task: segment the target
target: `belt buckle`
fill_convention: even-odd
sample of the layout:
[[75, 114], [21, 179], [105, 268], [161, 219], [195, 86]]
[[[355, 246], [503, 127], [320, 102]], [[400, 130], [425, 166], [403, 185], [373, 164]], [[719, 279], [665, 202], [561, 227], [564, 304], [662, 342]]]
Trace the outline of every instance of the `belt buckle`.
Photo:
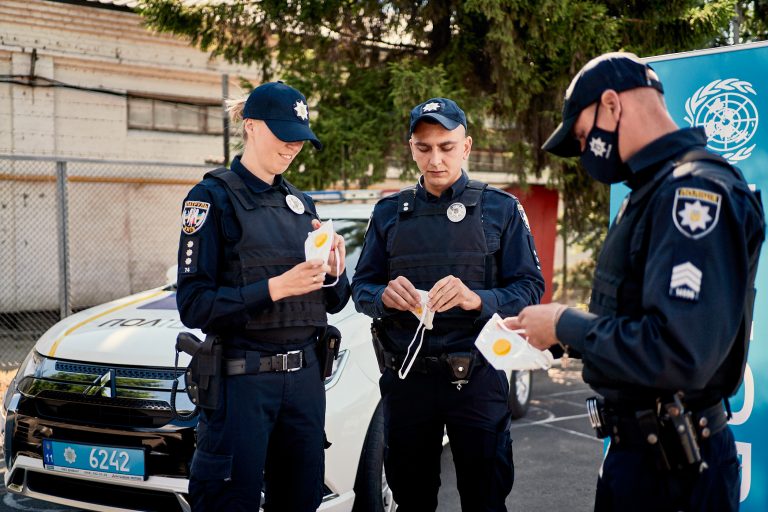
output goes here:
[[[288, 372], [292, 372], [297, 371], [301, 369], [303, 365], [303, 350], [297, 350], [295, 351], [291, 351], [284, 354], [280, 354], [282, 365], [281, 370]], [[289, 357], [298, 354], [298, 366], [294, 367], [289, 367], [288, 361]]]

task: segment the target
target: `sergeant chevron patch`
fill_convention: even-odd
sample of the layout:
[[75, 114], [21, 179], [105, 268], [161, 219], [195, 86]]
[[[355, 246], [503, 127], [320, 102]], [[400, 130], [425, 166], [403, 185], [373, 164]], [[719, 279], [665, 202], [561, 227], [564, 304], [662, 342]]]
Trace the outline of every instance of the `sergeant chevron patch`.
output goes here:
[[700, 289], [703, 275], [702, 271], [689, 261], [673, 267], [672, 271], [669, 291], [669, 295], [674, 298], [691, 301], [698, 301]]

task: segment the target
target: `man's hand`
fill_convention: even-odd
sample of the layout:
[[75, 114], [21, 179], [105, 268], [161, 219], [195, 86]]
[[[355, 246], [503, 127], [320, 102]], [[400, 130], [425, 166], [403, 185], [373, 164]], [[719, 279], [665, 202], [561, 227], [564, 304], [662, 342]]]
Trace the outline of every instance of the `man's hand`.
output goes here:
[[510, 317], [503, 320], [505, 326], [511, 329], [524, 329], [525, 333], [523, 334], [531, 345], [540, 350], [546, 349], [558, 343], [555, 328], [557, 319], [568, 306], [557, 303], [549, 303], [551, 304], [529, 306], [525, 308], [515, 317]]
[[403, 311], [412, 311], [416, 309], [420, 306], [420, 297], [412, 283], [408, 279], [403, 276], [399, 276], [389, 282], [383, 293], [382, 298], [383, 303], [386, 307]]
[[312, 259], [298, 264], [284, 273], [278, 276], [270, 278], [268, 282], [268, 287], [270, 295], [273, 301], [277, 301], [284, 298], [292, 296], [303, 295], [321, 289], [324, 279], [324, 274], [330, 270], [327, 265], [323, 265], [321, 259]]
[[[345, 259], [346, 253], [344, 237], [334, 232], [334, 241], [331, 250], [328, 265], [331, 269], [328, 274], [335, 278], [342, 274], [345, 270]], [[312, 222], [313, 229], [317, 230], [323, 225], [318, 219], [313, 219]], [[337, 274], [336, 267], [336, 260], [339, 259], [339, 269]]]
[[428, 293], [429, 299], [428, 308], [435, 312], [443, 312], [457, 306], [467, 311], [476, 310], [480, 310], [482, 306], [482, 301], [478, 294], [469, 289], [459, 278], [449, 275], [439, 280]]

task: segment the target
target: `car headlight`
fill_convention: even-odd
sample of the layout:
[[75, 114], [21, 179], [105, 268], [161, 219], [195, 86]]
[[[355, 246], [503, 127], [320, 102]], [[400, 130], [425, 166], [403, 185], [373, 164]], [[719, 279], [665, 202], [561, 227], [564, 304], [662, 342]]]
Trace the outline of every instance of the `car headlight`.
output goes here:
[[25, 377], [32, 376], [36, 374], [42, 365], [44, 358], [38, 354], [35, 350], [31, 350], [23, 361], [16, 374], [9, 384], [2, 401], [2, 405], [0, 408], [0, 421], [5, 424], [8, 408], [13, 397], [17, 390], [17, 384]]
[[41, 369], [46, 358], [38, 353], [36, 350], [32, 350], [27, 356], [20, 367], [14, 381], [18, 384], [23, 379], [27, 377], [35, 376]]
[[349, 354], [349, 350], [341, 350], [336, 358], [333, 363], [331, 376], [325, 379], [325, 388], [326, 392], [334, 386], [338, 381], [346, 365]]

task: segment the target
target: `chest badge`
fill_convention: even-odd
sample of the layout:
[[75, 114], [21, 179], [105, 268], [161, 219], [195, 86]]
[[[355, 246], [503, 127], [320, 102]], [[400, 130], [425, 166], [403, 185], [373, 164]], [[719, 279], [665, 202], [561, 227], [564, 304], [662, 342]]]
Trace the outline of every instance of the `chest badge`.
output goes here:
[[463, 220], [466, 216], [466, 208], [461, 202], [457, 202], [450, 205], [447, 210], [447, 215], [448, 219], [452, 222], [457, 223]]
[[305, 208], [303, 202], [299, 198], [294, 195], [288, 194], [285, 198], [286, 203], [291, 210], [295, 213], [300, 215], [305, 212]]

